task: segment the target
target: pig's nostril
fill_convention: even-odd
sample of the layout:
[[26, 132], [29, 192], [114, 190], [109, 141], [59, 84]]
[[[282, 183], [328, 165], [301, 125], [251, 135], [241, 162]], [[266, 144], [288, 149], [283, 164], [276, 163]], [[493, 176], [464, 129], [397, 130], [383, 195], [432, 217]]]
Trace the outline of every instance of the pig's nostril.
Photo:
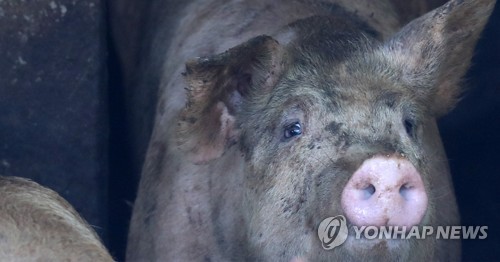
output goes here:
[[413, 187], [406, 183], [407, 184], [402, 185], [399, 190], [399, 194], [406, 200], [410, 199], [409, 198]]
[[364, 199], [368, 199], [369, 198], [374, 194], [376, 190], [374, 186], [371, 184], [369, 185], [365, 188], [363, 189], [364, 195]]
[[403, 184], [399, 189], [399, 193], [405, 200], [409, 200], [411, 199], [413, 194], [416, 188], [408, 184]]

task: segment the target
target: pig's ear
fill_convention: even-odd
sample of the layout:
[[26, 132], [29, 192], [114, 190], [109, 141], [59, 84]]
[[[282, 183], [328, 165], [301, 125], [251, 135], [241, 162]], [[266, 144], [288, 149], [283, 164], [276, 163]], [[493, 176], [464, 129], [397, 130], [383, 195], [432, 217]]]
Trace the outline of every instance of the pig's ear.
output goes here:
[[205, 163], [222, 155], [228, 147], [237, 142], [239, 138], [239, 132], [235, 117], [244, 98], [259, 88], [258, 92], [266, 92], [272, 89], [277, 79], [281, 66], [281, 59], [282, 49], [278, 42], [267, 36], [258, 36], [221, 54], [210, 57], [196, 59], [187, 63], [185, 77], [187, 84], [187, 103], [180, 115], [177, 132], [180, 149], [188, 153], [193, 162], [198, 164]]
[[440, 116], [448, 112], [455, 104], [460, 93], [460, 80], [468, 69], [475, 46], [480, 34], [490, 15], [495, 4], [495, 0], [452, 0], [446, 4], [409, 23], [384, 46], [384, 52], [389, 56], [391, 64], [402, 70], [402, 77], [408, 85], [413, 86], [426, 95], [436, 116]]

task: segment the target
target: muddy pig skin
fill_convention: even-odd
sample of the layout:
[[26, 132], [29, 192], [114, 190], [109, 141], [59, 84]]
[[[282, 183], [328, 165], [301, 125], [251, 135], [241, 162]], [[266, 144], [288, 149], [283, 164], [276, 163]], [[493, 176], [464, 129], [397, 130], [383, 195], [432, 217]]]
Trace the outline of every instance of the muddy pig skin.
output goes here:
[[461, 225], [447, 163], [436, 125], [436, 119], [450, 111], [460, 95], [461, 79], [469, 66], [475, 44], [495, 4], [494, 0], [453, 0], [407, 23], [392, 1], [350, 0], [327, 1], [289, 0], [264, 1], [218, 0], [193, 1], [177, 6], [178, 22], [171, 24], [172, 37], [156, 36], [152, 50], [168, 50], [154, 55], [163, 59], [161, 81], [154, 127], [134, 207], [128, 241], [127, 261], [407, 261], [454, 261], [460, 259], [460, 240], [425, 239], [381, 240], [354, 239], [354, 231], [350, 230], [346, 243], [331, 250], [324, 250], [317, 234], [319, 223], [328, 216], [345, 215], [348, 226], [429, 226]]
[[29, 261], [104, 261], [114, 261], [95, 232], [62, 197], [55, 192], [25, 178], [0, 176], [0, 261], [18, 261], [22, 262]]

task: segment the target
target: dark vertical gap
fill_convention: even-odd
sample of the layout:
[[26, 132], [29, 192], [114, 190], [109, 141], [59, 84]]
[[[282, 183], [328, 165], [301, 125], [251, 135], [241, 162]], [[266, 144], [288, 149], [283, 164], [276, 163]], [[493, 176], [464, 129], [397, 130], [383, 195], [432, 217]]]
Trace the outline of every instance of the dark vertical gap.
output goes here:
[[110, 3], [106, 0], [107, 17], [106, 15], [108, 52], [109, 94], [109, 123], [110, 127], [109, 148], [109, 155], [108, 216], [109, 238], [108, 248], [114, 258], [119, 261], [125, 261], [125, 255], [129, 223], [132, 211], [132, 204], [135, 197], [137, 182], [137, 178], [133, 173], [131, 149], [130, 143], [127, 139], [129, 135], [129, 126], [127, 122], [125, 96], [124, 84], [122, 80], [122, 72], [117, 52], [114, 47], [114, 42], [111, 35], [110, 8]]

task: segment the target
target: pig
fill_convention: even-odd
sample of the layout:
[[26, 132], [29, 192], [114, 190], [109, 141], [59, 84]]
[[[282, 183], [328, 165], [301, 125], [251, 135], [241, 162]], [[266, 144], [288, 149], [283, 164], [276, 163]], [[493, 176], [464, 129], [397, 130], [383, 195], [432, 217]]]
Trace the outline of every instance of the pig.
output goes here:
[[101, 243], [96, 233], [78, 214], [71, 205], [55, 192], [25, 178], [0, 176], [0, 257], [2, 261], [113, 261], [112, 257]]
[[[153, 56], [162, 60], [156, 115], [131, 219], [126, 257], [128, 261], [339, 261], [453, 261], [461, 259], [460, 240], [424, 239], [386, 240], [355, 239], [353, 226], [436, 226], [459, 225], [460, 221], [447, 161], [435, 121], [453, 108], [461, 94], [462, 78], [469, 67], [475, 44], [495, 4], [495, 0], [453, 0], [406, 23], [414, 13], [399, 16], [397, 7], [390, 1], [351, 0], [312, 1], [246, 1], [194, 0], [179, 6], [177, 22], [167, 25], [172, 34], [155, 36], [151, 49], [166, 50]], [[323, 219], [343, 215], [349, 228], [345, 243], [331, 250], [324, 250], [317, 231]]]

